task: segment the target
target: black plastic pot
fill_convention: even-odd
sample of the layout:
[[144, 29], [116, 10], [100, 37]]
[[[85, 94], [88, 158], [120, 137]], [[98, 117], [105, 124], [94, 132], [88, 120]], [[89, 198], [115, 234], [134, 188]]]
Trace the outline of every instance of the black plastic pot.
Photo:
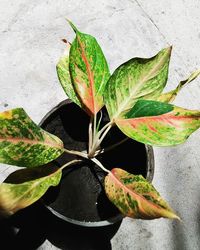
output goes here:
[[[85, 159], [82, 163], [75, 165], [64, 170], [62, 179], [59, 186], [50, 188], [43, 197], [43, 202], [51, 212], [63, 221], [79, 226], [90, 227], [105, 227], [121, 221], [124, 217], [113, 204], [108, 199], [105, 194], [103, 187], [103, 183], [106, 173], [102, 171], [99, 167]], [[86, 151], [88, 146], [88, 129], [89, 119], [88, 115], [75, 104], [69, 100], [65, 100], [50, 111], [42, 120], [40, 126], [49, 132], [59, 137], [64, 143], [65, 148], [81, 151]], [[153, 148], [129, 139], [119, 146], [97, 157], [106, 168], [110, 169], [118, 167], [134, 174], [141, 174], [151, 182], [153, 178], [154, 166]], [[125, 138], [125, 136], [117, 127], [113, 127], [108, 134], [102, 146], [107, 147]], [[65, 163], [77, 158], [75, 155], [64, 154], [52, 163], [61, 166]], [[105, 124], [108, 120], [108, 116], [106, 110], [103, 110], [102, 123]]]

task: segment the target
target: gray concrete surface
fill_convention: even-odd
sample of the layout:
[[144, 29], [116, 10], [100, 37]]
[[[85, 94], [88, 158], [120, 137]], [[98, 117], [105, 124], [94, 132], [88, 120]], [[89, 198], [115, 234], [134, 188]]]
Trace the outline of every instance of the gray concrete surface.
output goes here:
[[[74, 1], [70, 0], [45, 1], [37, 0], [33, 1], [29, 0], [0, 0], [0, 110], [22, 106], [34, 120], [38, 123], [45, 113], [66, 97], [58, 82], [55, 70], [55, 65], [64, 48], [61, 38], [73, 39], [74, 35], [64, 19], [66, 17], [70, 19], [83, 31], [94, 35], [100, 43], [109, 62], [112, 72], [119, 64], [132, 57], [149, 57], [165, 46], [172, 44], [173, 48], [168, 85], [167, 89], [172, 89], [181, 80], [194, 70], [200, 67], [200, 0], [147, 0], [126, 0], [122, 1], [112, 0], [78, 0]], [[155, 148], [156, 169], [153, 183], [161, 193], [182, 218], [182, 222], [172, 221], [163, 219], [151, 221], [124, 219], [121, 227], [111, 242], [113, 250], [138, 250], [142, 249], [163, 250], [195, 250], [200, 249], [200, 154], [199, 140], [200, 131], [196, 131], [185, 144], [176, 147], [166, 148]], [[200, 78], [184, 89], [176, 100], [176, 104], [190, 109], [200, 109]], [[0, 178], [2, 181], [14, 168], [6, 165], [1, 165]], [[47, 239], [39, 249], [57, 249]]]

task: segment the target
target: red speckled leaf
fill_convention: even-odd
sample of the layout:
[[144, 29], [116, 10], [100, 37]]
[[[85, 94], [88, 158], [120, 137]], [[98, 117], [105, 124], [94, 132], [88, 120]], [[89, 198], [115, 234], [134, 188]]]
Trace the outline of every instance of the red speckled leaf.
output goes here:
[[33, 167], [42, 165], [54, 160], [58, 157], [63, 153], [63, 142], [57, 137], [45, 131], [35, 124], [26, 113], [22, 108], [17, 108], [0, 113], [0, 162], [2, 163], [24, 167]]
[[140, 98], [149, 100], [157, 98], [161, 93], [165, 86], [167, 81], [169, 64], [171, 52], [171, 47], [162, 50], [156, 55], [151, 58], [134, 58], [124, 63], [117, 68], [112, 75], [109, 80], [106, 86], [106, 90], [104, 94], [105, 102], [111, 121], [123, 117], [134, 105]]
[[106, 176], [105, 181], [105, 190], [108, 197], [113, 204], [125, 215], [132, 218], [150, 219], [154, 219], [162, 217], [167, 218], [176, 219], [180, 219], [173, 211], [169, 206], [166, 201], [162, 199], [160, 195], [153, 186], [153, 185], [148, 182], [143, 176], [139, 175], [134, 175], [127, 172], [119, 168], [115, 168]]
[[97, 113], [101, 109], [104, 104], [103, 99], [103, 95], [106, 84], [110, 76], [108, 65], [104, 55], [100, 47], [95, 38], [90, 35], [79, 32], [71, 22], [69, 22], [76, 34], [76, 37], [71, 46], [69, 60], [69, 65], [70, 73], [72, 80], [74, 88], [78, 96], [82, 106], [86, 111], [89, 115], [93, 115]]
[[171, 146], [183, 143], [192, 133], [200, 127], [200, 111], [183, 109], [167, 103], [157, 102], [158, 101], [139, 100], [131, 110], [126, 114], [124, 118], [116, 120], [116, 124], [124, 134], [133, 139], [146, 144], [158, 146]]
[[51, 164], [50, 165], [37, 167], [38, 168], [33, 168], [23, 169], [16, 171], [7, 177], [7, 178], [4, 182], [0, 184], [0, 214], [7, 215], [11, 215], [19, 210], [24, 208], [32, 204], [36, 201], [41, 198], [50, 186], [55, 186], [59, 184], [61, 177], [62, 173], [61, 169], [59, 169]]

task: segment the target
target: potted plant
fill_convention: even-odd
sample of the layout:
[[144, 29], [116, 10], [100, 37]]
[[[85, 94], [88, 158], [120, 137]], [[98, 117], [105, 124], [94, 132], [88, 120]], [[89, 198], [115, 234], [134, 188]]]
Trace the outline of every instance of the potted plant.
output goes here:
[[[52, 121], [57, 111], [68, 109], [69, 114], [74, 109], [79, 111], [64, 121], [73, 128], [74, 124], [69, 122], [75, 117], [81, 118], [83, 116], [87, 120], [84, 124], [80, 123], [80, 127], [73, 137], [85, 137], [81, 139], [87, 147], [87, 152], [79, 145], [80, 150], [65, 148], [63, 142], [56, 136], [47, 132], [33, 122], [22, 108], [17, 108], [0, 113], [0, 162], [21, 167], [23, 168], [11, 174], [0, 186], [0, 208], [1, 214], [10, 215], [32, 204], [43, 196], [50, 186], [56, 186], [60, 183], [63, 171], [72, 171], [77, 168], [81, 169], [84, 164], [95, 170], [93, 175], [102, 170], [105, 174], [100, 174], [102, 183], [99, 184], [104, 188], [109, 201], [124, 215], [132, 218], [153, 219], [161, 217], [175, 219], [180, 219], [148, 180], [140, 174], [132, 174], [121, 168], [115, 168], [111, 159], [107, 168], [108, 161], [102, 160], [107, 164], [102, 164], [101, 160], [106, 151], [110, 151], [127, 141], [127, 137], [143, 145], [172, 146], [182, 143], [188, 138], [190, 134], [200, 127], [200, 111], [184, 109], [170, 104], [183, 86], [194, 80], [200, 74], [200, 70], [192, 73], [188, 79], [180, 82], [176, 89], [166, 93], [162, 93], [167, 81], [169, 64], [172, 47], [163, 49], [156, 55], [150, 58], [133, 58], [119, 66], [111, 76], [104, 54], [95, 38], [87, 34], [81, 33], [69, 20], [69, 23], [77, 35], [72, 44], [65, 40], [66, 50], [57, 65], [57, 71], [60, 82], [64, 90], [73, 103], [68, 101], [61, 104], [48, 114], [40, 125], [54, 134], [55, 129], [48, 129], [47, 120]], [[65, 154], [73, 156], [71, 161], [64, 162], [62, 166], [54, 161]], [[122, 131], [125, 135], [120, 142], [116, 131]], [[127, 152], [118, 152], [116, 156], [125, 154]], [[130, 152], [133, 160], [136, 152]], [[88, 138], [88, 144], [84, 141]], [[88, 137], [86, 132], [87, 125]], [[94, 162], [98, 167], [94, 166]]]

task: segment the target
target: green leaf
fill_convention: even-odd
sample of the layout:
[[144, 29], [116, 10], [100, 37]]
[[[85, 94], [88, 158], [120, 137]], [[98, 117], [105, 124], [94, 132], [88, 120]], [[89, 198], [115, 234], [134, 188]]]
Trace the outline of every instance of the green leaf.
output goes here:
[[59, 80], [65, 92], [69, 98], [79, 106], [81, 107], [81, 104], [73, 87], [71, 80], [69, 69], [69, 57], [70, 45], [67, 41], [66, 46], [66, 48], [56, 67]]
[[118, 67], [110, 78], [106, 86], [106, 90], [104, 95], [105, 99], [106, 106], [111, 120], [123, 117], [125, 113], [129, 111], [140, 98], [147, 99], [158, 97], [163, 90], [167, 82], [169, 62], [171, 53], [171, 47], [169, 47], [160, 51], [157, 55], [153, 57], [148, 59], [138, 58], [134, 58], [130, 60]]
[[165, 93], [161, 95], [160, 96], [157, 100], [161, 102], [166, 102], [168, 103], [174, 101], [174, 100], [181, 89], [189, 83], [196, 79], [200, 74], [200, 70], [198, 70], [194, 72], [185, 80], [181, 81], [177, 87], [173, 90], [169, 92]]
[[133, 139], [146, 144], [158, 146], [171, 146], [179, 144], [184, 142], [189, 136], [192, 133], [200, 127], [200, 111], [184, 109], [170, 104], [155, 101], [143, 100], [139, 100], [133, 108], [133, 109], [128, 112], [124, 118], [116, 120], [116, 123], [121, 130], [125, 134]]
[[74, 88], [76, 91], [81, 102], [83, 108], [89, 115], [93, 115], [97, 113], [104, 105], [103, 98], [104, 89], [107, 82], [110, 76], [108, 65], [104, 55], [100, 47], [95, 38], [90, 35], [79, 32], [70, 21], [70, 24], [76, 33], [76, 37], [71, 46], [69, 58], [69, 68]]
[[24, 208], [32, 204], [36, 201], [41, 198], [50, 186], [55, 186], [59, 184], [61, 178], [62, 172], [61, 170], [51, 165], [47, 166], [43, 166], [36, 168], [32, 168], [19, 170], [11, 174], [5, 181], [5, 182], [0, 184], [0, 213], [4, 215], [11, 215], [19, 210]]
[[20, 166], [25, 167], [33, 167], [45, 164], [53, 160], [59, 156], [63, 153], [63, 144], [61, 140], [57, 137], [45, 131], [38, 126], [33, 122], [22, 108], [18, 108], [0, 113], [0, 162], [12, 165]]
[[132, 218], [145, 219], [154, 219], [162, 217], [167, 218], [176, 219], [180, 219], [173, 211], [169, 206], [166, 201], [162, 199], [160, 195], [153, 186], [153, 185], [148, 182], [143, 176], [139, 175], [134, 175], [127, 172], [119, 168], [115, 168], [106, 176], [105, 181], [105, 190], [108, 197], [113, 204], [125, 215]]
[[134, 118], [141, 117], [146, 116], [144, 117], [151, 116], [156, 116], [164, 114], [169, 112], [173, 110], [173, 105], [165, 103], [154, 101], [148, 100], [141, 100], [137, 101], [133, 108], [125, 115], [125, 118], [129, 119], [130, 118]]

